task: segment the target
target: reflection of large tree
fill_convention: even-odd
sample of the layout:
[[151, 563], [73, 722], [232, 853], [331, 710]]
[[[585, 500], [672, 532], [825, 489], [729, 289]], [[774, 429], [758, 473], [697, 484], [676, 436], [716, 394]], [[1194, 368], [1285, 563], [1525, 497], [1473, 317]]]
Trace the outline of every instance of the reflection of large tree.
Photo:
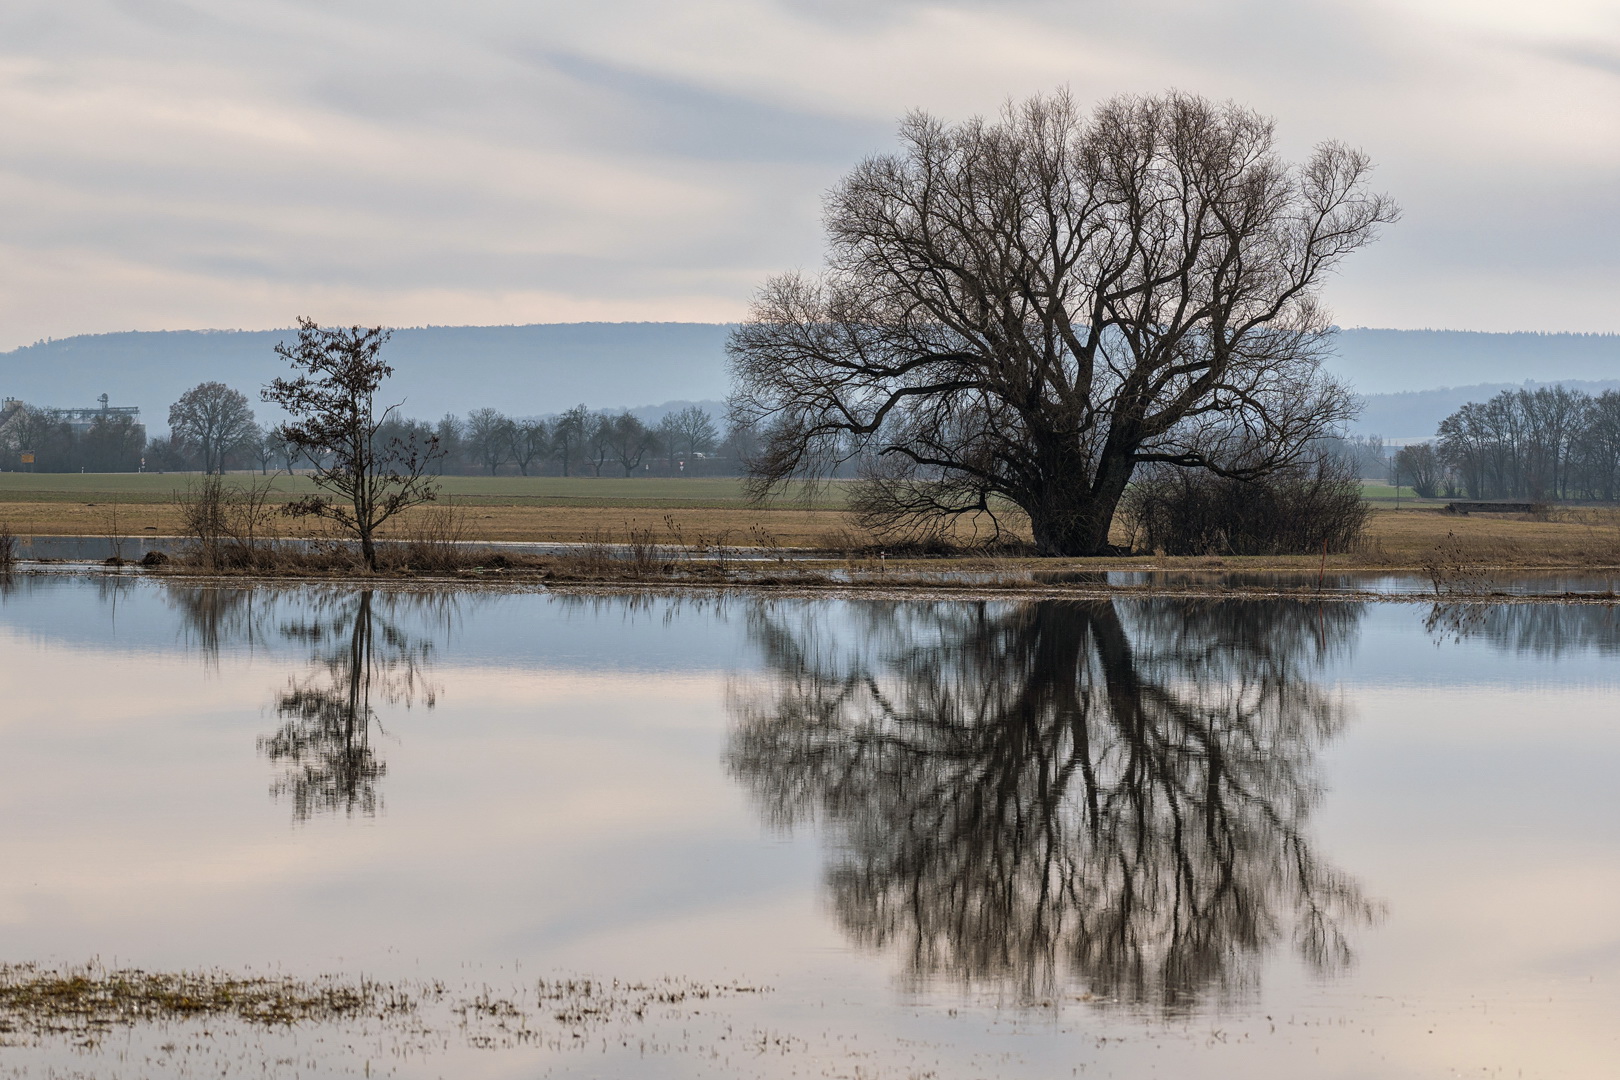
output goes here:
[[846, 932], [864, 945], [907, 949], [913, 974], [1012, 982], [1026, 992], [1044, 992], [1073, 977], [1106, 998], [1182, 1006], [1213, 988], [1231, 990], [1252, 980], [1257, 958], [1286, 935], [1312, 964], [1331, 969], [1349, 960], [1344, 929], [1370, 912], [1353, 883], [1314, 857], [1303, 827], [1319, 793], [1312, 762], [1317, 745], [1342, 725], [1342, 708], [1304, 676], [1323, 652], [1342, 645], [1360, 614], [1349, 605], [1131, 603], [1047, 601], [1029, 604], [873, 604], [856, 610], [865, 625], [830, 634], [809, 608], [761, 607], [753, 625], [775, 679], [735, 694], [731, 765], [779, 825], [819, 815], [841, 842], [828, 884]]
[[378, 722], [373, 700], [410, 705], [420, 696], [431, 709], [437, 696], [424, 677], [431, 649], [430, 640], [411, 636], [394, 617], [399, 596], [366, 590], [324, 593], [313, 599], [303, 619], [282, 626], [283, 635], [309, 642], [315, 653], [311, 672], [292, 680], [277, 699], [277, 711], [284, 723], [275, 733], [260, 740], [260, 750], [284, 771], [273, 792], [291, 799], [295, 818], [303, 820], [322, 812], [375, 814], [378, 806], [377, 785], [387, 769], [372, 747], [371, 730]]

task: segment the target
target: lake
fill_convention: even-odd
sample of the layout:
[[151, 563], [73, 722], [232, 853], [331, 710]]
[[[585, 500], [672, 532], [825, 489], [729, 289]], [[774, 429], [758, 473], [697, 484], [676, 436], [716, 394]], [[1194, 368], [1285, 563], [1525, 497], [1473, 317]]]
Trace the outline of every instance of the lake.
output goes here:
[[13, 576], [0, 589], [0, 962], [375, 979], [415, 994], [409, 1015], [266, 1027], [221, 1020], [138, 1022], [87, 1038], [0, 1030], [0, 1076], [815, 1077], [1592, 1077], [1620, 1075], [1620, 608], [1604, 604], [1237, 599], [967, 600], [198, 586], [114, 576]]

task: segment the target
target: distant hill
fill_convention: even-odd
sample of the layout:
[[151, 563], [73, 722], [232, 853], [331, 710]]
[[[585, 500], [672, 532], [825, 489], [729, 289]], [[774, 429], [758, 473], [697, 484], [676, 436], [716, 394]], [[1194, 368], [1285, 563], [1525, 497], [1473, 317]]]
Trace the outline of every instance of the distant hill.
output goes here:
[[[575, 323], [487, 327], [423, 327], [398, 330], [386, 353], [397, 370], [390, 389], [409, 415], [426, 418], [488, 406], [519, 416], [554, 413], [582, 402], [594, 408], [636, 408], [683, 401], [716, 402], [728, 392], [723, 346], [729, 326], [698, 323]], [[1355, 328], [1340, 332], [1331, 369], [1367, 397], [1368, 409], [1357, 430], [1399, 438], [1423, 436], [1460, 403], [1532, 377], [1542, 382], [1578, 380], [1595, 385], [1620, 379], [1620, 335], [1492, 334], [1457, 331], [1405, 331]], [[0, 353], [0, 394], [42, 405], [89, 406], [103, 392], [117, 405], [138, 405], [150, 430], [164, 429], [169, 405], [196, 383], [215, 378], [256, 397], [257, 388], [286, 369], [272, 348], [291, 331], [203, 331], [119, 332], [57, 339]], [[272, 415], [259, 405], [261, 420]]]
[[[490, 405], [514, 416], [556, 413], [581, 402], [596, 408], [634, 407], [676, 400], [723, 399], [728, 393], [722, 344], [730, 327], [716, 323], [578, 323], [491, 327], [428, 327], [397, 330], [384, 354], [396, 369], [389, 387], [394, 400], [404, 400], [404, 414], [428, 419]], [[212, 378], [248, 393], [262, 419], [270, 417], [269, 407], [257, 404], [257, 388], [288, 370], [273, 346], [294, 334], [284, 331], [170, 331], [103, 334], [52, 340], [0, 353], [0, 394], [43, 406], [89, 406], [104, 391], [115, 405], [138, 405], [150, 430], [165, 429], [168, 407], [188, 388]]]
[[1574, 380], [1598, 381], [1620, 379], [1620, 334], [1587, 334], [1493, 333], [1441, 330], [1394, 330], [1357, 328], [1342, 330], [1335, 341], [1337, 356], [1328, 366], [1363, 394], [1403, 393], [1437, 387], [1519, 383], [1531, 378], [1547, 382]]

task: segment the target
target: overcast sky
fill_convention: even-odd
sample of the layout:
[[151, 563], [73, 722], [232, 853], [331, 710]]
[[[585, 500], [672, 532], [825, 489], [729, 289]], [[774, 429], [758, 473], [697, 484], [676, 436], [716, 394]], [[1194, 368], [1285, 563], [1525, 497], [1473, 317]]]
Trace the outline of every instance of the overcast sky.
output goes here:
[[106, 330], [287, 326], [295, 316], [404, 325], [601, 320], [717, 321], [738, 318], [764, 275], [820, 262], [819, 196], [860, 157], [892, 147], [895, 119], [916, 106], [953, 119], [994, 111], [1004, 99], [1067, 85], [1081, 100], [1175, 88], [1241, 101], [1277, 118], [1284, 151], [1296, 156], [1326, 137], [1361, 145], [1380, 165], [1376, 180], [1405, 206], [1405, 218], [1331, 284], [1328, 299], [1342, 325], [1620, 331], [1620, 5], [1611, 0], [1193, 0], [917, 3], [876, 0], [439, 0], [6, 0], [0, 19], [0, 346]]

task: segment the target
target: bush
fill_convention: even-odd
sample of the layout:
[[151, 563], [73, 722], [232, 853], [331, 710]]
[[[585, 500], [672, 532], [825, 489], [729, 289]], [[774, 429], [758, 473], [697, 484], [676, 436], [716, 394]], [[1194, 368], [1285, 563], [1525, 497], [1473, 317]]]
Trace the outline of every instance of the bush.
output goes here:
[[249, 478], [245, 486], [229, 485], [220, 474], [208, 474], [196, 482], [189, 482], [185, 491], [176, 491], [174, 498], [179, 508], [184, 532], [194, 542], [192, 555], [207, 569], [258, 569], [270, 559], [274, 542], [268, 535], [276, 510], [269, 500], [273, 483]]
[[1132, 530], [1131, 546], [1137, 550], [1176, 555], [1264, 555], [1316, 553], [1324, 549], [1338, 553], [1356, 548], [1364, 534], [1369, 514], [1352, 467], [1336, 458], [1326, 458], [1253, 480], [1230, 479], [1200, 470], [1169, 468], [1148, 473], [1131, 486], [1121, 506]]

